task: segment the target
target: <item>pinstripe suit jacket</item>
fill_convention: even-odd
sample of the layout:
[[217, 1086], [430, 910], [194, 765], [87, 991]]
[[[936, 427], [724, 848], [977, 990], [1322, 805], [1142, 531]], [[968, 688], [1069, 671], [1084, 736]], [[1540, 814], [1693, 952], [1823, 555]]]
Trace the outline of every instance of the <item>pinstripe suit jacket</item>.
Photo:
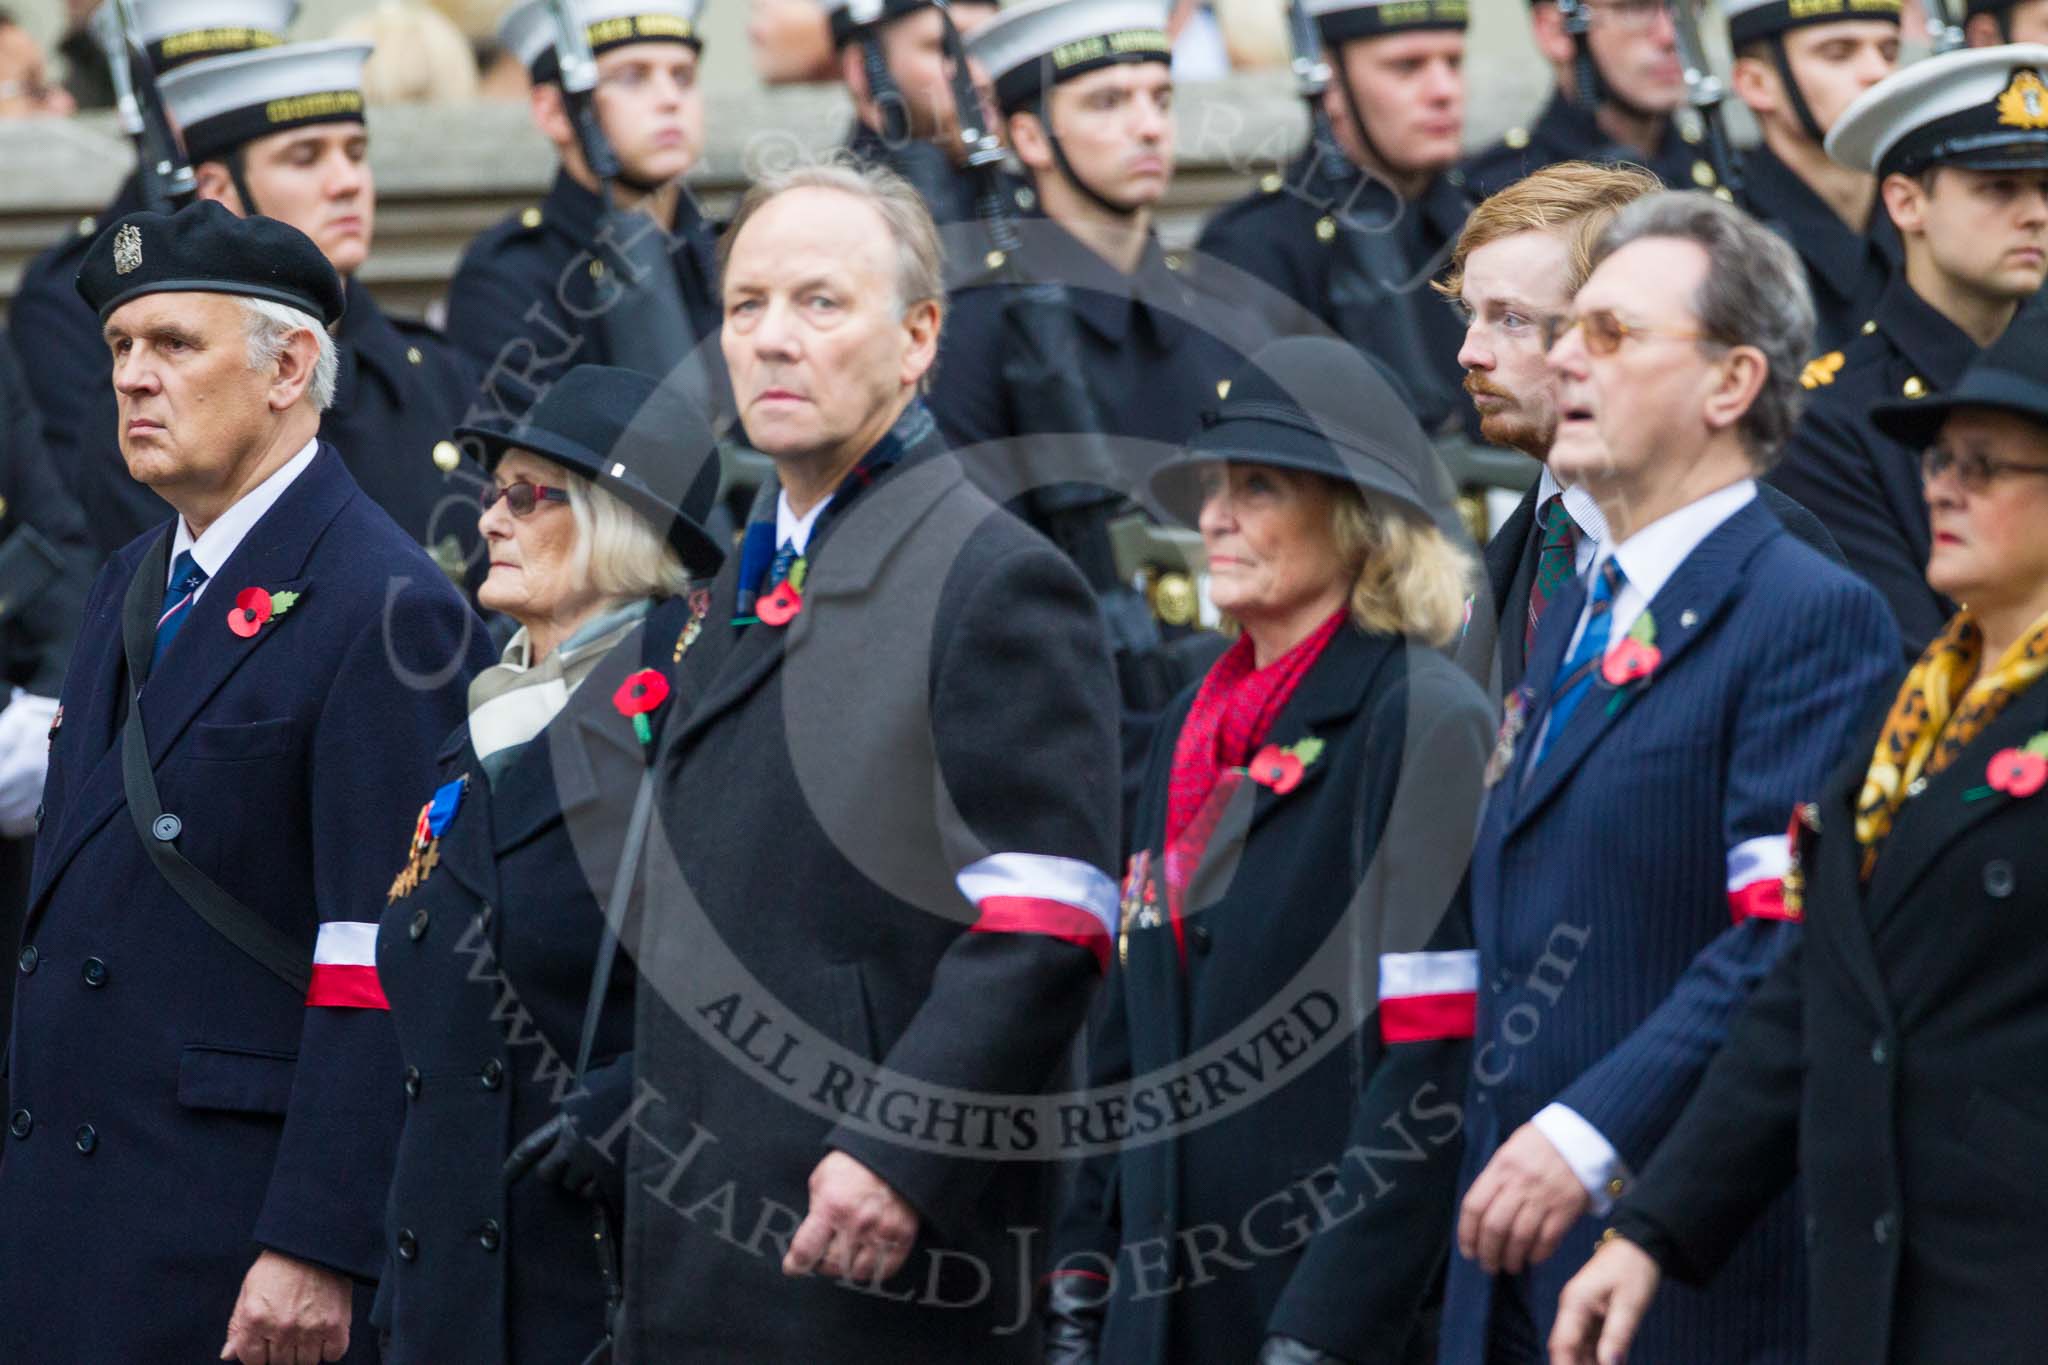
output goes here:
[[[1606, 1137], [1632, 1172], [1641, 1170], [1725, 1037], [1730, 1017], [1794, 931], [1770, 910], [1792, 807], [1815, 794], [1855, 722], [1888, 683], [1899, 646], [1884, 602], [1867, 586], [1791, 537], [1763, 503], [1752, 500], [1706, 537], [1651, 601], [1662, 659], [1649, 679], [1616, 689], [1597, 679], [1538, 767], [1526, 741], [1489, 799], [1470, 876], [1481, 976], [1463, 1191], [1509, 1134], [1553, 1100], [1571, 1106]], [[1756, 1228], [1710, 1291], [1671, 1290], [1647, 1319], [1634, 1360], [1744, 1365], [1801, 1360], [1803, 1293], [1795, 1219], [1787, 1200]], [[1444, 1319], [1445, 1365], [1480, 1365], [1495, 1285], [1472, 1262], [1454, 1256]], [[1530, 658], [1527, 739], [1539, 735], [1556, 675], [1586, 598], [1575, 584], [1544, 617]], [[1548, 1261], [1512, 1283], [1546, 1337], [1561, 1286], [1589, 1255], [1599, 1229], [1587, 1218]]]

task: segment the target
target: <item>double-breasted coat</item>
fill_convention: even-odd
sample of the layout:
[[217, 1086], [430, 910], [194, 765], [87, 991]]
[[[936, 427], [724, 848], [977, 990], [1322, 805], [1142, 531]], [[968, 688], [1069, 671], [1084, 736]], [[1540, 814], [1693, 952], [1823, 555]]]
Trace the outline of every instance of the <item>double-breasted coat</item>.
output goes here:
[[[314, 969], [311, 994], [293, 989], [211, 927], [173, 891], [146, 852], [123, 790], [120, 736], [130, 684], [123, 659], [122, 605], [139, 567], [163, 574], [170, 526], [116, 555], [94, 585], [55, 731], [10, 1039], [9, 1130], [0, 1149], [0, 1356], [14, 1362], [204, 1361], [217, 1357], [244, 1274], [263, 1248], [343, 1272], [358, 1282], [350, 1361], [375, 1359], [365, 1318], [382, 1257], [381, 1214], [402, 1098], [389, 1016], [362, 981], [374, 920], [417, 793], [431, 781], [433, 749], [462, 715], [462, 683], [487, 655], [483, 629], [442, 574], [352, 482], [336, 452], [324, 445], [222, 564], [139, 693], [164, 811], [152, 829], [274, 929], [304, 942]], [[300, 596], [247, 638], [228, 626], [238, 594], [251, 587]], [[153, 606], [162, 581], [141, 585]]]
[[[650, 870], [635, 1040], [637, 1113], [629, 1162], [623, 1359], [749, 1365], [764, 1361], [1037, 1362], [1028, 1278], [1042, 1263], [1054, 1209], [1054, 1136], [1034, 1107], [1056, 1080], [1099, 983], [1115, 916], [1118, 785], [1115, 681], [1101, 624], [1085, 584], [1063, 554], [971, 486], [916, 404], [897, 424], [904, 453], [863, 488], [859, 472], [843, 483], [809, 541], [800, 612], [786, 624], [733, 624], [747, 553], [730, 558], [715, 582], [704, 633], [682, 660], [658, 762], [670, 871]], [[902, 1273], [878, 1287], [783, 1276], [780, 1257], [809, 1204], [807, 1178], [834, 1149], [867, 1166], [915, 1209], [921, 1226]]]
[[[1173, 749], [1194, 694], [1183, 695], [1162, 726], [1148, 769], [1135, 852], [1125, 874], [1122, 944], [1090, 1042], [1090, 1093], [1115, 1093], [1131, 1118], [1123, 1146], [1086, 1162], [1061, 1224], [1054, 1273], [1089, 1278], [1081, 1297], [1108, 1305], [1096, 1357], [1105, 1362], [1252, 1362], [1268, 1333], [1288, 1335], [1360, 1365], [1433, 1361], [1437, 1309], [1458, 1164], [1476, 961], [1458, 888], [1466, 866], [1492, 730], [1491, 708], [1476, 685], [1435, 649], [1346, 625], [1333, 637], [1277, 717], [1265, 742], [1283, 748], [1318, 738], [1325, 746], [1288, 792], [1245, 780], [1232, 791], [1191, 882], [1185, 917], [1143, 911], [1166, 905], [1163, 840]], [[1380, 1002], [1380, 982], [1403, 978], [1402, 963], [1455, 983], [1456, 1017], [1440, 1028], [1404, 1029], [1398, 1014], [1413, 1000]]]
[[[385, 908], [378, 936], [378, 967], [398, 1036], [405, 1103], [385, 1232], [388, 1260], [376, 1320], [391, 1339], [383, 1361], [437, 1365], [581, 1362], [605, 1335], [605, 1287], [594, 1241], [596, 1206], [531, 1174], [508, 1187], [500, 1171], [511, 1147], [555, 1115], [569, 1096], [592, 975], [627, 820], [648, 757], [613, 696], [628, 674], [644, 666], [664, 668], [689, 612], [684, 599], [668, 599], [602, 658], [553, 721], [489, 782], [464, 726], [441, 745], [439, 784], [461, 783], [453, 820], [438, 838], [435, 867]], [[630, 951], [616, 959], [592, 1048], [587, 1097], [576, 1108], [586, 1136], [599, 1139], [630, 1100], [634, 969]], [[394, 845], [392, 870], [405, 865]]]
[[[1553, 1101], [1573, 1109], [1611, 1145], [1628, 1172], [1640, 1172], [1698, 1084], [1738, 1007], [1795, 933], [1773, 901], [1791, 808], [1814, 788], [1895, 667], [1896, 635], [1874, 592], [1788, 535], [1760, 500], [1749, 501], [1703, 538], [1648, 603], [1660, 658], [1649, 676], [1618, 688], [1598, 679], [1539, 762], [1534, 759], [1555, 681], [1588, 595], [1576, 580], [1543, 615], [1518, 705], [1524, 724], [1488, 801], [1471, 865], [1472, 918], [1482, 966], [1460, 1199], [1505, 1140]], [[1715, 1287], [1667, 1294], [1644, 1321], [1639, 1359], [1782, 1365], [1801, 1359], [1802, 1317], [1785, 1297], [1799, 1293], [1798, 1237], [1789, 1198], [1750, 1233]], [[1580, 1218], [1550, 1258], [1518, 1276], [1496, 1278], [1454, 1254], [1445, 1298], [1443, 1365], [1480, 1365], [1497, 1295], [1514, 1295], [1546, 1340], [1561, 1288], [1592, 1252], [1599, 1220]]]
[[1879, 730], [1875, 712], [1820, 795], [1803, 859], [1805, 932], [1743, 1010], [1692, 1103], [1614, 1217], [1617, 1228], [1651, 1248], [1678, 1280], [1708, 1283], [1760, 1209], [1797, 1176], [1805, 1193], [1809, 1358], [1835, 1365], [1975, 1365], [2048, 1359], [2048, 1320], [2039, 1298], [2048, 1278], [2048, 1246], [2038, 1233], [2048, 1206], [2048, 1080], [2041, 1065], [2048, 1038], [2048, 924], [2038, 912], [2048, 883], [2048, 795], [2017, 796], [1988, 785], [1991, 756], [2048, 733], [2048, 688], [2024, 691], [1900, 812], [1866, 888], [1852, 812]]

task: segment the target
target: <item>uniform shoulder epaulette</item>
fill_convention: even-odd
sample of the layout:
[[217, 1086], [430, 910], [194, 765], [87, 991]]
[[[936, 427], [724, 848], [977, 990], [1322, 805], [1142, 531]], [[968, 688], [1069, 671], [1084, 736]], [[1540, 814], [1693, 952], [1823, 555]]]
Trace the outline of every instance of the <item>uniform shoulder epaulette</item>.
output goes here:
[[1845, 360], [1844, 351], [1834, 350], [1807, 362], [1800, 376], [1800, 382], [1803, 388], [1811, 390], [1832, 384], [1843, 367]]

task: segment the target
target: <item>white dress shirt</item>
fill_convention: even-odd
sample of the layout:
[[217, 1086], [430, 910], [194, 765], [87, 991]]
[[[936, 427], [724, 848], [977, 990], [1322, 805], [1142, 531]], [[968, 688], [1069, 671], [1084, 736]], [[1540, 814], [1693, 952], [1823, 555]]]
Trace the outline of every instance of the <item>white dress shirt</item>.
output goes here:
[[[1757, 496], [1754, 480], [1744, 479], [1700, 498], [1641, 529], [1617, 547], [1601, 546], [1596, 562], [1610, 556], [1618, 560], [1626, 579], [1610, 610], [1609, 640], [1618, 642], [1627, 633], [1676, 570], [1712, 532]], [[1632, 1176], [1611, 1143], [1589, 1121], [1568, 1106], [1553, 1102], [1535, 1115], [1531, 1123], [1555, 1147], [1588, 1192], [1593, 1214], [1604, 1217]], [[1582, 637], [1589, 617], [1583, 610], [1566, 657]], [[1536, 742], [1539, 754], [1544, 735], [1539, 732]]]
[[178, 556], [188, 550], [207, 577], [192, 596], [195, 604], [243, 539], [297, 477], [310, 465], [318, 449], [317, 437], [307, 442], [291, 459], [230, 506], [196, 539], [184, 518], [179, 515], [166, 574], [166, 588], [170, 585]]
[[776, 518], [776, 547], [778, 551], [784, 543], [792, 544], [799, 557], [806, 553], [808, 542], [819, 516], [832, 499], [832, 495], [827, 495], [800, 518], [793, 513], [786, 489], [778, 491]]

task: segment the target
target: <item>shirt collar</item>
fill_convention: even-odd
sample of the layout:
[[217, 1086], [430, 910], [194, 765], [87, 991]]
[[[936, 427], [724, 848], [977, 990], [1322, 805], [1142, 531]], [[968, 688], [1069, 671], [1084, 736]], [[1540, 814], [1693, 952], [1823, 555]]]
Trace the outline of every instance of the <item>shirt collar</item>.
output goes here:
[[[1608, 543], [1610, 533], [1597, 502], [1586, 490], [1579, 486], [1565, 487], [1556, 478], [1546, 463], [1541, 469], [1536, 507], [1540, 510], [1552, 496], [1562, 494], [1562, 503], [1582, 538], [1598, 547]], [[1629, 566], [1624, 562], [1624, 572]]]
[[793, 512], [786, 489], [780, 489], [777, 498], [775, 543], [778, 548], [786, 543], [792, 544], [799, 555], [805, 553], [813, 530], [821, 514], [832, 501], [831, 493], [812, 506], [801, 518]]
[[310, 439], [291, 459], [230, 506], [199, 536], [194, 538], [183, 515], [178, 516], [170, 558], [173, 567], [180, 554], [188, 550], [209, 581], [216, 576], [243, 539], [299, 475], [310, 465], [318, 450], [318, 438]]
[[1637, 590], [1645, 602], [1652, 601], [1672, 575], [1707, 536], [1757, 496], [1755, 480], [1745, 478], [1698, 499], [1640, 529], [1619, 546], [1602, 545], [1597, 563], [1610, 555], [1619, 561], [1629, 586]]

